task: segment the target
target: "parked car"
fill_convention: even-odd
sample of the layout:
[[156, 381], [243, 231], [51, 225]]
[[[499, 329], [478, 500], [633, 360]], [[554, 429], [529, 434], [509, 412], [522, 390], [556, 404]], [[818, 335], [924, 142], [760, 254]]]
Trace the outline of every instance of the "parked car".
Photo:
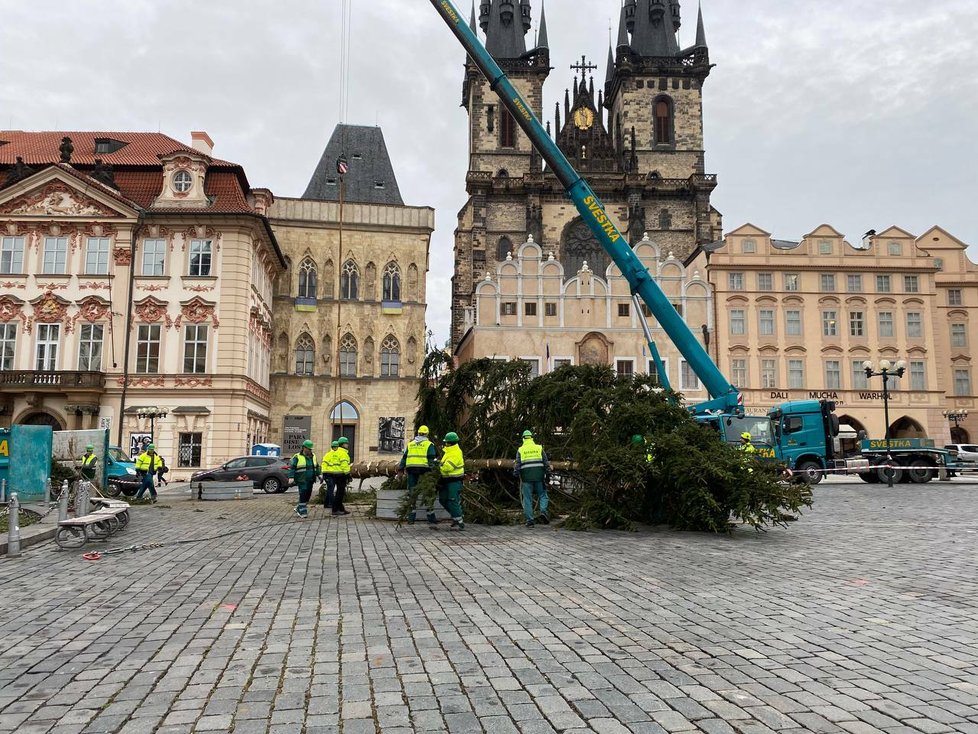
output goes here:
[[948, 444], [943, 447], [950, 452], [957, 462], [978, 464], [978, 445], [974, 444]]
[[196, 472], [191, 477], [191, 482], [206, 481], [233, 481], [241, 479], [251, 479], [256, 487], [269, 494], [285, 492], [288, 487], [288, 479], [289, 459], [279, 456], [258, 456], [254, 455], [234, 458], [217, 468]]
[[137, 492], [140, 485], [140, 479], [137, 474], [133, 460], [119, 446], [109, 446], [105, 461], [107, 472], [107, 493], [111, 496], [117, 496], [121, 493], [127, 496], [134, 496]]

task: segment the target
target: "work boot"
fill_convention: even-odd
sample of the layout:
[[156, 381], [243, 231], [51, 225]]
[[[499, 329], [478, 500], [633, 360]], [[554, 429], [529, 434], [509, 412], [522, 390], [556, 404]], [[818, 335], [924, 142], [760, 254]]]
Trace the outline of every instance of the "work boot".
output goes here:
[[465, 525], [461, 518], [457, 518], [452, 520], [450, 528], [451, 531], [465, 531]]
[[541, 524], [545, 525], [549, 525], [550, 521], [547, 514], [541, 514], [536, 521]]
[[296, 506], [294, 510], [300, 519], [304, 519], [308, 516], [308, 511], [305, 505], [300, 505]]
[[535, 526], [535, 522], [532, 520], [527, 520], [525, 526], [528, 528], [532, 528]]

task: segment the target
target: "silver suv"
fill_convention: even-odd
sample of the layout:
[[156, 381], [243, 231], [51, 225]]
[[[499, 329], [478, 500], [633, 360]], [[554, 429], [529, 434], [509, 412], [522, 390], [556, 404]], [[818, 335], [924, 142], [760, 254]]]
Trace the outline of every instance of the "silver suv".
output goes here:
[[978, 445], [974, 444], [948, 444], [943, 447], [956, 457], [956, 461], [961, 462], [978, 464]]

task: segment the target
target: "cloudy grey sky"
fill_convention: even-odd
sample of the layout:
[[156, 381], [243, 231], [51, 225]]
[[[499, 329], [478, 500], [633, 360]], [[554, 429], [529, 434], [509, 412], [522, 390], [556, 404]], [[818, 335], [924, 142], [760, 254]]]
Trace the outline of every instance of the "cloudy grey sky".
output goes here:
[[[704, 88], [708, 171], [720, 175], [714, 203], [723, 213], [726, 232], [749, 221], [784, 239], [796, 239], [826, 221], [852, 238], [894, 223], [917, 235], [937, 223], [978, 251], [978, 50], [978, 4], [972, 0], [835, 0], [702, 0], [714, 71]], [[300, 196], [339, 117], [340, 0], [0, 0], [0, 128], [35, 130], [160, 130], [189, 143], [189, 130], [206, 129], [216, 142], [215, 155], [243, 164], [253, 186], [265, 186], [282, 196]], [[465, 199], [466, 119], [460, 104], [463, 53], [427, 0], [352, 0], [352, 66], [347, 123], [382, 125], [405, 202], [436, 208], [437, 230], [432, 241], [428, 320], [439, 341], [448, 336], [453, 230]], [[553, 71], [547, 86], [547, 115], [573, 78], [568, 65], [584, 54], [606, 69], [609, 21], [617, 18], [620, 0], [547, 0]], [[684, 0], [681, 45], [690, 45], [695, 31], [695, 3]], [[540, 0], [533, 0], [534, 22], [539, 18]]]

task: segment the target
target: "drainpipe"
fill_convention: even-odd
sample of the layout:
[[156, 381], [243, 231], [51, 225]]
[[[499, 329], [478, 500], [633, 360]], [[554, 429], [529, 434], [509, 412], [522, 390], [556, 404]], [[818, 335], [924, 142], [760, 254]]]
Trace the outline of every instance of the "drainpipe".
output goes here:
[[118, 418], [117, 445], [124, 449], [123, 440], [123, 432], [128, 386], [131, 340], [131, 324], [133, 309], [135, 264], [138, 235], [144, 223], [145, 217], [145, 212], [140, 210], [131, 238], [131, 242], [127, 306], [124, 327], [125, 331], [124, 348], [123, 380], [119, 414]]

